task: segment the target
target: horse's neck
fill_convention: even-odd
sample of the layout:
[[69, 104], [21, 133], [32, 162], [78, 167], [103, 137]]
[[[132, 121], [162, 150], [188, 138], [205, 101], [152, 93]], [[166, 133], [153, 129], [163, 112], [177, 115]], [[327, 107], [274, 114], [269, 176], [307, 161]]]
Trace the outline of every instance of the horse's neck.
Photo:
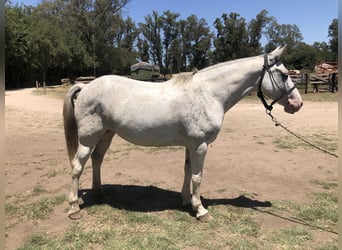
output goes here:
[[250, 58], [238, 60], [219, 64], [200, 71], [195, 75], [199, 81], [206, 85], [203, 87], [206, 88], [215, 99], [222, 103], [225, 112], [227, 111], [246, 95], [255, 89], [259, 78], [261, 75], [263, 64], [263, 57], [259, 56]]

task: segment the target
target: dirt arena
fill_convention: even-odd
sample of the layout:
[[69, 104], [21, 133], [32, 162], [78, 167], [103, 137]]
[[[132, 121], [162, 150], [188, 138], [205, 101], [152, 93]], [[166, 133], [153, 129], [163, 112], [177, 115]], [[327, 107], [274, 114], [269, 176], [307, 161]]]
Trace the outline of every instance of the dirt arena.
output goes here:
[[[210, 147], [206, 158], [201, 193], [204, 198], [235, 198], [242, 194], [247, 194], [257, 201], [282, 200], [302, 202], [308, 199], [308, 194], [321, 191], [321, 187], [313, 184], [313, 181], [330, 182], [337, 182], [337, 159], [300, 143], [280, 127], [276, 127], [265, 113], [263, 106], [256, 100], [240, 102], [226, 114], [223, 126], [217, 139]], [[43, 197], [67, 194], [71, 180], [69, 165], [65, 147], [62, 117], [62, 98], [32, 94], [33, 89], [5, 91], [6, 126], [5, 147], [6, 204], [29, 204]], [[183, 172], [184, 150], [180, 148], [167, 149], [143, 148], [129, 144], [118, 137], [114, 137], [112, 145], [105, 159], [102, 171], [102, 184], [139, 185], [152, 185], [166, 190], [181, 191]], [[317, 136], [337, 141], [337, 102], [306, 102], [303, 95], [304, 105], [301, 111], [293, 115], [286, 114], [278, 104], [272, 112], [283, 125], [315, 141]], [[54, 209], [46, 220], [34, 221], [29, 219], [18, 222], [13, 218], [6, 222], [6, 249], [14, 249], [24, 243], [29, 234], [43, 232], [58, 232], [72, 223], [67, 217], [68, 204], [66, 201]], [[265, 215], [261, 220], [261, 227], [267, 227], [283, 225], [290, 222], [274, 217]], [[90, 162], [88, 162], [80, 182], [80, 189], [87, 189], [91, 187], [91, 173]], [[44, 190], [38, 196], [39, 189]]]

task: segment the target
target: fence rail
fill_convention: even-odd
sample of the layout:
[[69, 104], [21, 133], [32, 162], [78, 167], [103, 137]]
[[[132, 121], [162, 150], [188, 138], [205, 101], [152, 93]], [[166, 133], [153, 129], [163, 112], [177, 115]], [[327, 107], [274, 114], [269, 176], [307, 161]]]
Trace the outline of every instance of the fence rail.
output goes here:
[[304, 85], [305, 87], [305, 94], [308, 93], [310, 87], [312, 87], [312, 91], [313, 93], [317, 93], [323, 90], [324, 91], [328, 91], [333, 93], [338, 91], [338, 74], [336, 73], [329, 74], [325, 74], [305, 73], [307, 74], [294, 75], [290, 75], [291, 78], [293, 82], [297, 85]]

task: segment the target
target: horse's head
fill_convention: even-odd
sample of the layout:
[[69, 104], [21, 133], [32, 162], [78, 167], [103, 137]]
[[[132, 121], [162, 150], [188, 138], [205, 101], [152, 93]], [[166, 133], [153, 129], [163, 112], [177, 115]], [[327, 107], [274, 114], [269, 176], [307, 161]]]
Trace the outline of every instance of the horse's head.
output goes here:
[[283, 106], [285, 111], [289, 113], [294, 113], [298, 111], [302, 107], [303, 103], [301, 96], [291, 79], [286, 68], [280, 61], [281, 54], [283, 53], [285, 47], [279, 47], [272, 52], [264, 57], [264, 67], [261, 79], [258, 86], [259, 90], [258, 94], [267, 109], [267, 103], [263, 97], [263, 93], [274, 101], [268, 107], [272, 108], [272, 105], [276, 102]]

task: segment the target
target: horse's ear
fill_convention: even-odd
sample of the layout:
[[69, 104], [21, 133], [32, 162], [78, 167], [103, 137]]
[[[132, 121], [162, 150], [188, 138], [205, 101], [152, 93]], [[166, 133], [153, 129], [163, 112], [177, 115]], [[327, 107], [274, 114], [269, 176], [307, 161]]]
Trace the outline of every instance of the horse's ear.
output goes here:
[[281, 56], [283, 53], [287, 45], [283, 45], [285, 46], [279, 46], [273, 51], [269, 54], [269, 58], [270, 62], [274, 62], [272, 63], [279, 61]]

